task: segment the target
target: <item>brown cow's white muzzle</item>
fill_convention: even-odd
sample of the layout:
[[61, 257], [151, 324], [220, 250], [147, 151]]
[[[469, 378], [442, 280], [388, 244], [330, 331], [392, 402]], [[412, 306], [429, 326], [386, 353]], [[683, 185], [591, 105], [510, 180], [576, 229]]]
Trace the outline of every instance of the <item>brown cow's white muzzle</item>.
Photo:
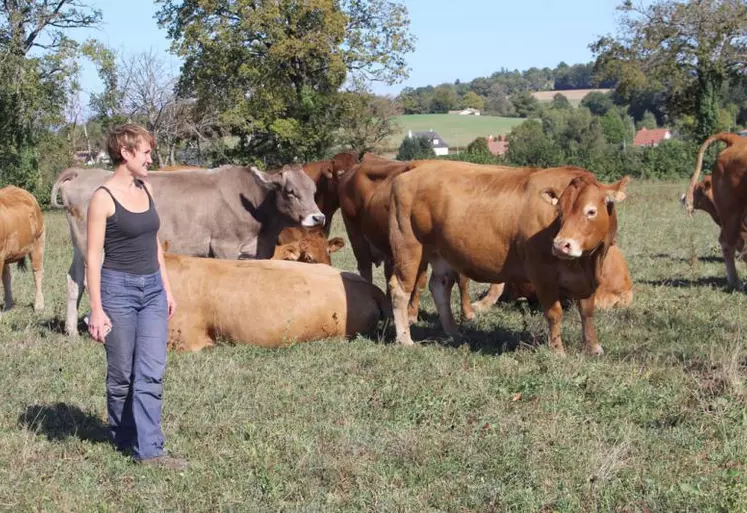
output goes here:
[[325, 215], [320, 212], [308, 215], [302, 220], [301, 225], [305, 227], [311, 227], [315, 226], [324, 225], [326, 219]]
[[555, 238], [553, 242], [552, 251], [554, 256], [564, 259], [571, 259], [580, 257], [582, 254], [581, 246], [577, 240], [568, 238]]

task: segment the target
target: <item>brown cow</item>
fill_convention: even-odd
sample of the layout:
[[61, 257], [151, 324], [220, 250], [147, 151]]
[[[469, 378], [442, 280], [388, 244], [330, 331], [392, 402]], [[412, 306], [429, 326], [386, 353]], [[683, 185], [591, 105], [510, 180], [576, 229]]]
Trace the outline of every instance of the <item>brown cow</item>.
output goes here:
[[[601, 279], [595, 294], [595, 308], [602, 309], [610, 309], [617, 306], [629, 306], [633, 300], [632, 281], [627, 264], [622, 253], [617, 245], [612, 245], [603, 263]], [[513, 300], [524, 298], [530, 301], [537, 301], [537, 295], [536, 290], [530, 281], [514, 281], [504, 284], [492, 284], [483, 298], [468, 306], [478, 313], [486, 311], [501, 298]], [[468, 288], [461, 290], [462, 297], [469, 298]], [[467, 286], [469, 279], [460, 281], [460, 288]], [[474, 318], [474, 312], [471, 316], [462, 314], [468, 319]], [[463, 303], [462, 307], [464, 312], [465, 308]]]
[[173, 348], [195, 351], [214, 345], [217, 338], [226, 338], [235, 342], [273, 348], [295, 343], [334, 337], [346, 337], [361, 333], [371, 333], [388, 305], [381, 290], [352, 273], [341, 271], [327, 265], [270, 260], [234, 261], [188, 257], [166, 253], [165, 260], [173, 293], [178, 306], [175, 316], [169, 323], [169, 345]]
[[345, 241], [338, 236], [328, 240], [323, 227], [306, 228], [300, 227], [287, 227], [280, 233], [272, 260], [279, 260], [298, 261], [308, 263], [318, 263], [331, 265], [331, 254], [344, 247]]
[[359, 162], [357, 152], [351, 151], [335, 154], [331, 159], [306, 163], [303, 168], [306, 173], [316, 184], [315, 200], [320, 209], [326, 216], [325, 229], [325, 234], [329, 236], [333, 215], [340, 207], [338, 191], [338, 179]]
[[196, 166], [182, 165], [174, 165], [172, 166], [168, 166], [159, 168], [155, 171], [163, 172], [184, 171], [200, 170], [205, 168], [200, 167]]
[[408, 303], [418, 278], [429, 262], [433, 268], [430, 287], [444, 330], [452, 336], [457, 332], [451, 310], [450, 293], [459, 273], [477, 281], [492, 283], [503, 283], [515, 280], [529, 280], [534, 285], [548, 322], [550, 347], [564, 354], [560, 331], [562, 316], [561, 293], [579, 301], [585, 349], [592, 354], [602, 354], [593, 322], [594, 301], [604, 259], [616, 237], [617, 223], [615, 204], [625, 198], [624, 188], [630, 178], [626, 177], [613, 185], [600, 184], [587, 170], [569, 167], [540, 170], [529, 168], [506, 169], [498, 174], [489, 166], [443, 161], [423, 164], [395, 178], [392, 185], [389, 239], [394, 259], [394, 272], [390, 282], [397, 341], [405, 345], [413, 345], [408, 324]]
[[707, 139], [702, 145], [698, 153], [697, 162], [686, 197], [686, 207], [691, 215], [693, 210], [695, 190], [702, 167], [704, 153], [711, 144], [718, 141], [724, 142], [727, 146], [718, 156], [713, 166], [711, 176], [711, 189], [716, 215], [713, 220], [720, 220], [719, 226], [721, 227], [719, 238], [725, 264], [728, 284], [734, 288], [740, 288], [735, 262], [735, 251], [744, 260], [745, 239], [747, 235], [745, 213], [747, 205], [747, 138], [732, 133], [719, 133]]
[[14, 304], [11, 285], [11, 274], [10, 265], [17, 262], [22, 267], [27, 256], [31, 261], [34, 277], [35, 288], [34, 311], [41, 311], [45, 305], [42, 290], [43, 268], [43, 257], [45, 242], [45, 230], [44, 219], [39, 205], [34, 196], [22, 189], [12, 186], [0, 188], [0, 260], [3, 264], [2, 275], [2, 281], [4, 289], [4, 311], [12, 308]]
[[[421, 161], [409, 162], [388, 160], [366, 153], [359, 164], [339, 179], [340, 207], [348, 236], [357, 264], [359, 274], [369, 282], [373, 281], [372, 266], [383, 264], [387, 283], [392, 271], [391, 251], [389, 245], [389, 215], [391, 184], [395, 177], [416, 167]], [[409, 321], [414, 323], [417, 319], [420, 292], [425, 285], [425, 273], [419, 278], [419, 285], [413, 293], [409, 308]]]

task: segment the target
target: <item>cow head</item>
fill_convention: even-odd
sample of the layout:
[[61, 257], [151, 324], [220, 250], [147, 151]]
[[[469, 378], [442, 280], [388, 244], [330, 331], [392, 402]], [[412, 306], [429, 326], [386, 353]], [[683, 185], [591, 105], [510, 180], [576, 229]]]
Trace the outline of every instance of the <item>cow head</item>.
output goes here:
[[347, 152], [339, 153], [334, 156], [331, 161], [333, 169], [334, 176], [338, 177], [348, 171], [354, 166], [359, 163], [358, 153], [354, 151], [349, 151]]
[[622, 201], [626, 197], [624, 189], [630, 180], [628, 176], [611, 185], [600, 184], [591, 174], [575, 177], [559, 195], [555, 189], [545, 189], [540, 193], [543, 199], [556, 206], [559, 215], [560, 229], [553, 241], [552, 254], [561, 259], [575, 259], [598, 248], [606, 241], [610, 242], [614, 238], [617, 227], [617, 222], [614, 207], [615, 203]]
[[[710, 175], [706, 175], [702, 181], [697, 183], [693, 190], [693, 201], [692, 208], [705, 211], [705, 212], [709, 213], [715, 222], [720, 225], [719, 217], [713, 199], [712, 179]], [[686, 207], [686, 194], [683, 193], [680, 198], [682, 205]]]
[[319, 263], [331, 265], [331, 253], [336, 252], [346, 244], [342, 238], [336, 237], [328, 240], [322, 227], [315, 227], [310, 229], [287, 229], [279, 236], [273, 259], [296, 261], [308, 263]]
[[285, 166], [280, 172], [272, 173], [263, 173], [252, 166], [251, 170], [263, 185], [275, 192], [276, 207], [279, 213], [290, 219], [292, 223], [308, 227], [323, 225], [325, 221], [325, 215], [321, 213], [314, 199], [316, 187], [313, 181], [303, 170], [302, 166]]

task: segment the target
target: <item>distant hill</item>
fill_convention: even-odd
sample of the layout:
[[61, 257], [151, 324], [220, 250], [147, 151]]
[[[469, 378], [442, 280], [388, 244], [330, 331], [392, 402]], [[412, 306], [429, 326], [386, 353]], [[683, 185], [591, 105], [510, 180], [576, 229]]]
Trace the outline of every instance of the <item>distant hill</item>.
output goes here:
[[611, 91], [611, 89], [576, 89], [574, 90], [564, 90], [542, 91], [531, 93], [539, 102], [550, 102], [556, 94], [560, 93], [566, 97], [572, 105], [573, 103], [576, 107], [585, 96], [592, 92], [597, 92], [606, 93]]
[[451, 149], [458, 147], [464, 148], [477, 137], [492, 135], [506, 134], [515, 126], [527, 120], [520, 118], [511, 118], [492, 116], [475, 116], [440, 114], [420, 114], [416, 115], [405, 115], [397, 117], [397, 122], [400, 128], [399, 132], [389, 138], [388, 142], [383, 145], [389, 149], [397, 149], [404, 137], [408, 134], [408, 130], [415, 132], [433, 130], [444, 139]]

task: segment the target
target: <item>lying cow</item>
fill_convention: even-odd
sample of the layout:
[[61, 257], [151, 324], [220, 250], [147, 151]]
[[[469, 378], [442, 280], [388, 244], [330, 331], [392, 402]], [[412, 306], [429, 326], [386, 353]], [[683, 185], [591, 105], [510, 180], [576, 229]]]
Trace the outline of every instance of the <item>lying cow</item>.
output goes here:
[[169, 344], [172, 348], [194, 351], [214, 345], [218, 338], [228, 339], [235, 342], [273, 348], [290, 344], [334, 337], [347, 337], [360, 333], [371, 333], [387, 307], [383, 293], [376, 287], [355, 274], [341, 271], [326, 265], [313, 265], [273, 260], [235, 261], [197, 258], [166, 254], [165, 261], [172, 289], [178, 308], [169, 325]]
[[590, 172], [579, 168], [567, 167], [542, 170], [527, 168], [505, 169], [497, 174], [492, 167], [444, 161], [423, 164], [395, 178], [392, 185], [389, 238], [394, 260], [394, 272], [390, 281], [397, 341], [401, 344], [412, 345], [408, 319], [408, 302], [419, 275], [430, 262], [432, 269], [430, 288], [444, 330], [453, 336], [457, 332], [450, 306], [451, 290], [459, 273], [477, 281], [499, 283], [517, 280], [529, 280], [535, 288], [549, 325], [549, 342], [552, 349], [565, 353], [559, 330], [563, 313], [560, 300], [563, 293], [579, 302], [585, 349], [592, 354], [602, 354], [593, 322], [595, 297], [605, 257], [616, 237], [617, 223], [615, 204], [625, 198], [624, 190], [629, 176], [612, 185], [600, 184]]
[[[224, 166], [216, 169], [149, 173], [148, 180], [153, 187], [153, 199], [157, 203], [161, 223], [159, 238], [168, 251], [180, 254], [228, 259], [245, 258], [272, 258], [278, 235], [284, 227], [300, 224], [309, 227], [324, 224], [325, 218], [314, 202], [315, 183], [298, 167], [286, 168], [276, 173], [263, 173], [254, 168]], [[61, 195], [72, 237], [74, 254], [68, 277], [68, 302], [65, 331], [72, 336], [77, 333], [78, 306], [84, 290], [84, 264], [87, 209], [93, 192], [112, 174], [106, 170], [69, 168], [60, 174], [52, 190], [52, 206], [58, 207], [57, 194]]]
[[45, 230], [44, 219], [39, 205], [33, 195], [18, 187], [9, 186], [0, 189], [0, 261], [3, 265], [2, 272], [2, 280], [4, 291], [4, 310], [10, 310], [14, 305], [12, 290], [11, 264], [16, 263], [23, 267], [25, 263], [25, 258], [29, 257], [33, 271], [35, 288], [34, 311], [41, 311], [44, 306], [44, 301], [42, 289], [43, 269], [43, 261], [45, 242]]
[[279, 260], [298, 261], [308, 263], [318, 263], [331, 265], [331, 254], [343, 248], [346, 242], [338, 236], [328, 240], [323, 227], [306, 228], [300, 227], [287, 227], [280, 232], [272, 259]]
[[[616, 245], [612, 245], [609, 249], [603, 264], [601, 277], [595, 295], [595, 308], [602, 309], [629, 306], [633, 300], [632, 281], [627, 264], [622, 253]], [[513, 300], [524, 298], [531, 302], [537, 302], [537, 291], [530, 281], [514, 281], [504, 284], [491, 284], [485, 296], [471, 305], [469, 313], [465, 316], [463, 304], [463, 316], [468, 319], [474, 319], [472, 311], [480, 313], [486, 311], [500, 299]], [[469, 297], [469, 289], [461, 289], [462, 297]], [[469, 280], [460, 281], [460, 288], [468, 286]], [[565, 295], [561, 295], [561, 299], [568, 299]]]
[[734, 259], [737, 252], [745, 259], [745, 241], [747, 229], [744, 218], [747, 211], [747, 138], [731, 133], [719, 133], [707, 139], [702, 145], [698, 153], [697, 162], [686, 197], [686, 207], [691, 215], [694, 208], [694, 199], [705, 151], [713, 142], [724, 142], [727, 146], [718, 156], [712, 168], [710, 188], [716, 215], [714, 219], [721, 228], [719, 239], [725, 264], [728, 284], [734, 288], [741, 288]]

